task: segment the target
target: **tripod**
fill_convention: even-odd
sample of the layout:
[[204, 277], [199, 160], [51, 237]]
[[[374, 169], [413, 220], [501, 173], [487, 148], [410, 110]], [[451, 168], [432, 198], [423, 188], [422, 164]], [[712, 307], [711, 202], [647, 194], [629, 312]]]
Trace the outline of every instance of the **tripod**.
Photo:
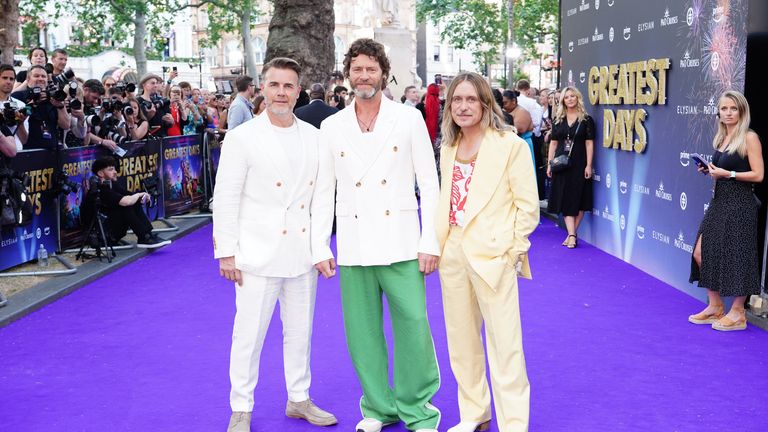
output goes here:
[[[94, 210], [94, 214], [85, 233], [79, 250], [76, 256], [76, 260], [81, 258], [84, 262], [85, 259], [96, 258], [101, 262], [103, 255], [107, 258], [109, 264], [116, 255], [112, 245], [110, 244], [106, 235], [102, 219], [102, 214], [98, 211], [101, 207], [101, 202], [100, 191], [95, 191]], [[85, 248], [89, 245], [89, 241], [94, 237], [96, 238], [95, 244], [91, 245], [96, 250], [94, 255], [84, 252]], [[104, 246], [104, 251], [101, 250]]]

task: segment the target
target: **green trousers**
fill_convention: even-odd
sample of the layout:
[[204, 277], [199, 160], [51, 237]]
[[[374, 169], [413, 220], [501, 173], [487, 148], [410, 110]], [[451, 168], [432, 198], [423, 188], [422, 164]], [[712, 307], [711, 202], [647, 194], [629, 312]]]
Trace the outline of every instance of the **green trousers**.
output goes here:
[[[426, 312], [426, 290], [423, 274], [419, 272], [417, 259], [384, 266], [340, 266], [340, 278], [347, 345], [364, 394], [360, 403], [364, 417], [377, 419], [387, 424], [402, 420], [410, 430], [438, 428], [441, 412], [429, 402], [440, 387], [440, 377], [432, 338]], [[388, 351], [383, 329], [383, 310], [382, 293], [386, 295], [393, 330], [394, 344], [394, 388], [390, 386], [388, 376]]]

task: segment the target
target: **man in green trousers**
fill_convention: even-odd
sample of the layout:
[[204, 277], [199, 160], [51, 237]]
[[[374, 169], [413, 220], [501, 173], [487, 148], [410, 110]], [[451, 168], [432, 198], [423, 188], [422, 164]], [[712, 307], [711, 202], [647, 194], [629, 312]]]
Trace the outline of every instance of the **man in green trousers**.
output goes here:
[[[438, 193], [438, 182], [432, 148], [427, 130], [419, 111], [381, 97], [391, 70], [383, 45], [370, 39], [359, 39], [352, 44], [344, 59], [344, 72], [356, 94], [354, 103], [328, 118], [321, 125], [319, 152], [319, 167], [312, 221], [313, 238], [312, 250], [315, 266], [326, 278], [335, 275], [336, 264], [329, 245], [334, 211], [334, 189], [337, 193], [336, 204], [337, 247], [345, 326], [348, 348], [363, 391], [360, 406], [364, 418], [356, 425], [356, 432], [379, 432], [384, 425], [403, 421], [408, 429], [423, 432], [437, 431], [441, 412], [429, 402], [440, 386], [439, 371], [426, 311], [425, 276], [436, 269], [439, 251], [434, 224]], [[386, 295], [394, 334], [394, 387], [390, 387], [388, 377], [388, 352], [383, 330], [382, 294]], [[419, 204], [413, 190], [417, 182], [421, 197], [421, 226], [419, 218]]]

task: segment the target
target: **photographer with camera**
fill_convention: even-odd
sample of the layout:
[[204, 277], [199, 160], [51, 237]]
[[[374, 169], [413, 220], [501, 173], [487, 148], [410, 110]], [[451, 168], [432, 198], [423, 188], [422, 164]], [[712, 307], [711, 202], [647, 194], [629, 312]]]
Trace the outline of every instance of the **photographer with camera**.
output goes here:
[[[85, 200], [83, 214], [92, 217], [98, 217], [95, 210], [106, 215], [105, 226], [109, 242], [116, 243], [126, 235], [128, 228], [132, 229], [138, 239], [137, 248], [153, 249], [170, 244], [171, 240], [163, 239], [152, 232], [153, 227], [143, 210], [142, 205], [150, 202], [152, 196], [146, 192], [129, 193], [117, 183], [116, 160], [108, 156], [97, 159], [92, 166], [92, 171], [95, 177], [91, 177], [89, 183], [90, 187]], [[100, 202], [100, 209], [95, 209], [97, 195]]]
[[61, 82], [67, 78], [61, 75], [55, 76], [51, 86], [48, 85], [48, 76], [44, 66], [34, 65], [27, 70], [27, 90], [13, 92], [12, 96], [31, 106], [31, 112], [28, 118], [28, 139], [24, 145], [25, 149], [45, 148], [52, 149], [57, 147], [61, 129], [68, 129], [70, 125], [70, 117], [65, 108], [66, 93], [61, 97], [57, 94], [50, 94], [55, 90], [63, 92]]
[[164, 98], [157, 92], [162, 80], [158, 75], [151, 73], [147, 73], [141, 79], [139, 85], [142, 91], [141, 95], [137, 99], [143, 112], [149, 123], [150, 133], [161, 137], [166, 135], [166, 130], [173, 125], [173, 119], [170, 114], [170, 101]]
[[131, 140], [139, 140], [144, 139], [148, 132], [149, 128], [149, 124], [144, 116], [143, 112], [139, 107], [139, 101], [134, 97], [130, 96], [126, 98], [126, 106], [124, 109], [124, 114], [127, 132]]
[[[0, 117], [0, 130], [2, 137], [2, 153], [9, 157], [15, 156], [16, 152], [22, 149], [27, 139], [27, 131], [24, 123], [27, 118], [29, 110], [23, 102], [11, 96], [16, 75], [13, 66], [3, 63], [0, 67], [0, 111], [2, 114]], [[13, 154], [11, 152], [8, 142], [13, 142]]]

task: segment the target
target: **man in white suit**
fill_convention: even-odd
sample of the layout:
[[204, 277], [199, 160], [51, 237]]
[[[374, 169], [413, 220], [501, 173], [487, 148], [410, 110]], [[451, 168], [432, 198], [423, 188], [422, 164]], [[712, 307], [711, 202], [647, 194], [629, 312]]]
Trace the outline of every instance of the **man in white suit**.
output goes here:
[[[409, 430], [436, 431], [441, 413], [429, 403], [441, 384], [427, 314], [424, 275], [435, 271], [439, 250], [434, 223], [438, 194], [438, 184], [432, 148], [425, 124], [419, 112], [381, 96], [390, 72], [389, 61], [381, 44], [370, 39], [359, 39], [352, 44], [344, 59], [344, 70], [357, 96], [350, 106], [325, 120], [321, 126], [320, 139], [317, 205], [313, 205], [312, 231], [324, 236], [312, 236], [313, 261], [326, 278], [335, 274], [336, 263], [328, 245], [333, 217], [334, 185], [337, 189], [336, 214], [338, 261], [340, 272], [343, 308], [348, 349], [363, 390], [360, 406], [364, 418], [356, 426], [356, 432], [378, 432], [386, 424], [403, 421]], [[387, 296], [394, 336], [394, 389], [388, 383], [388, 353], [383, 331], [382, 294]], [[421, 231], [417, 200], [414, 191], [415, 182], [421, 191]]]
[[293, 108], [300, 92], [299, 79], [301, 68], [293, 59], [275, 58], [264, 66], [262, 88], [267, 107], [266, 115], [256, 117], [227, 134], [222, 150], [214, 197], [214, 255], [220, 262], [220, 274], [236, 284], [236, 306], [230, 362], [231, 395], [230, 401], [232, 412], [228, 432], [249, 432], [254, 401], [253, 394], [258, 378], [260, 352], [275, 305], [279, 300], [284, 339], [284, 366], [288, 398], [286, 416], [304, 419], [315, 425], [324, 426], [338, 423], [333, 415], [320, 409], [309, 399], [310, 373], [310, 347], [317, 278], [317, 272], [313, 267], [310, 245], [310, 215], [316, 193], [316, 179], [318, 164], [317, 130], [311, 125], [294, 117]]

